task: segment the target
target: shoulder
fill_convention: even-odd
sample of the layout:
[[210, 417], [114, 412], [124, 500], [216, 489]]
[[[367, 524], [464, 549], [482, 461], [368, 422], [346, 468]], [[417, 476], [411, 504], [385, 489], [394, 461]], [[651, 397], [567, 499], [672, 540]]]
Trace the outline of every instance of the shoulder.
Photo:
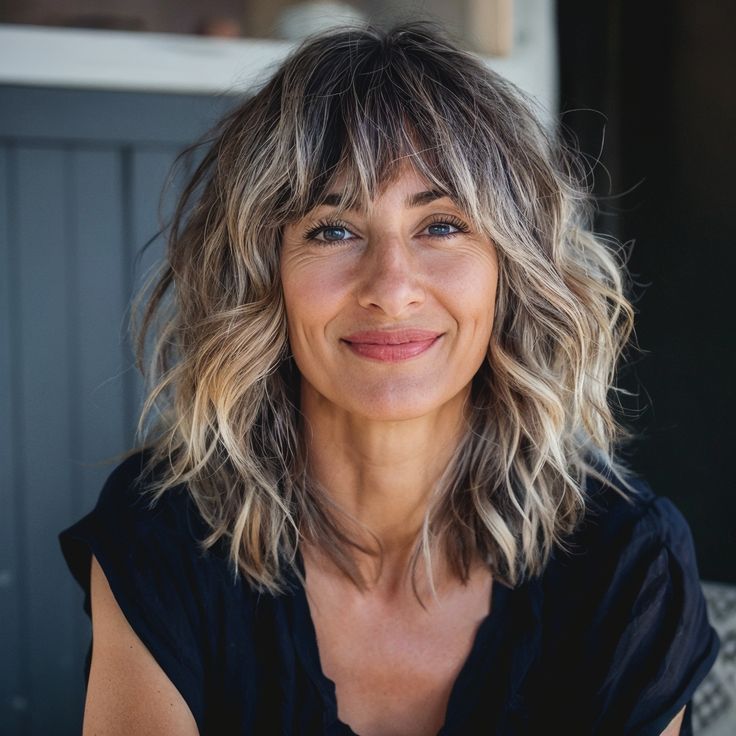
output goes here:
[[[203, 549], [204, 526], [185, 486], [168, 488], [154, 505], [149, 490], [158, 478], [156, 468], [150, 468], [148, 452], [136, 452], [118, 464], [109, 474], [100, 491], [96, 505], [90, 512], [59, 534], [61, 549], [70, 570], [84, 592], [84, 611], [92, 617], [91, 559], [94, 555], [117, 605], [129, 626], [185, 700], [197, 722], [201, 725], [204, 709], [203, 693], [216, 623], [221, 619], [219, 601], [225, 598], [219, 593], [228, 582], [228, 571], [222, 561]], [[87, 678], [91, 662], [87, 659]]]
[[605, 480], [590, 478], [586, 486], [587, 508], [584, 519], [554, 555], [542, 579], [546, 626], [556, 662], [565, 661], [565, 680], [587, 692], [585, 722], [595, 724], [589, 732], [612, 733], [660, 734], [673, 717], [688, 703], [696, 686], [704, 679], [717, 654], [719, 641], [709, 622], [699, 578], [694, 545], [689, 525], [677, 507], [667, 498], [656, 494], [643, 479], [628, 476], [623, 483], [610, 472]]
[[557, 563], [570, 568], [588, 559], [601, 572], [600, 566], [615, 565], [633, 565], [643, 563], [667, 549], [685, 561], [695, 556], [691, 532], [687, 521], [673, 502], [664, 496], [658, 495], [644, 479], [630, 474], [623, 479], [609, 469], [603, 469], [602, 478], [589, 476], [585, 483], [586, 512], [576, 529], [553, 555]]
[[696, 605], [702, 609], [703, 601], [694, 542], [688, 522], [672, 501], [654, 492], [646, 480], [630, 475], [621, 479], [606, 470], [605, 479], [589, 478], [586, 483], [586, 513], [577, 528], [555, 550], [542, 580], [552, 607], [567, 607], [564, 601], [573, 602], [581, 612], [588, 611], [591, 632], [598, 626], [614, 621], [621, 626], [647, 609], [661, 616], [674, 615], [672, 611]]
[[[121, 462], [109, 473], [93, 509], [58, 536], [69, 569], [84, 591], [84, 610], [92, 618], [92, 555], [97, 562], [111, 594], [103, 606], [99, 594], [96, 599], [96, 615], [101, 617], [92, 628], [98, 638], [104, 630], [131, 632], [153, 658], [129, 659], [142, 675], [141, 662], [155, 662], [184, 699], [198, 724], [202, 723], [204, 708], [203, 695], [213, 616], [214, 586], [216, 567], [202, 552], [199, 528], [185, 487], [172, 487], [153, 505], [150, 491], [157, 472], [149, 466], [147, 452], [136, 452]], [[118, 685], [130, 684], [117, 672]], [[86, 674], [90, 679], [91, 661], [87, 658]], [[99, 684], [88, 680], [93, 689]]]
[[[129, 514], [142, 513], [144, 509], [151, 509], [155, 507], [149, 492], [154, 484], [161, 479], [161, 464], [155, 466], [151, 466], [151, 452], [145, 449], [131, 452], [110, 471], [101, 490], [97, 505], [97, 509], [122, 512]], [[170, 507], [178, 505], [170, 503], [174, 498], [179, 500], [178, 506], [182, 506], [181, 501], [183, 488], [176, 488], [166, 500], [170, 502], [164, 505]]]
[[154, 496], [155, 485], [161, 481], [163, 472], [163, 462], [152, 464], [150, 450], [134, 451], [111, 470], [100, 492], [97, 503], [92, 513], [101, 523], [114, 523], [117, 528], [124, 530], [135, 538], [163, 535], [163, 539], [180, 553], [185, 549], [198, 554], [203, 551], [199, 542], [209, 532], [185, 484], [180, 484], [167, 489], [158, 497]]
[[259, 595], [231, 565], [225, 538], [206, 550], [203, 543], [211, 530], [200, 514], [188, 485], [182, 484], [167, 489], [154, 504], [151, 491], [161, 478], [161, 466], [151, 466], [149, 453], [139, 451], [123, 460], [108, 474], [93, 510], [58, 535], [67, 565], [84, 592], [84, 609], [91, 617], [91, 555], [97, 560], [116, 602], [127, 623], [186, 702], [201, 732], [221, 733], [223, 729], [206, 725], [217, 721], [221, 713], [240, 707], [241, 698], [254, 703], [257, 679], [263, 665], [268, 672], [272, 655], [262, 658], [264, 633], [274, 628], [261, 628], [261, 616], [268, 622], [271, 598], [266, 596], [259, 609]]
[[71, 572], [88, 595], [89, 587], [90, 557], [94, 554], [118, 596], [146, 598], [160, 606], [160, 617], [166, 617], [165, 605], [183, 605], [175, 598], [186, 589], [192, 601], [201, 604], [212, 592], [214, 586], [234, 580], [228, 567], [226, 552], [220, 544], [206, 550], [203, 542], [210, 531], [184, 483], [170, 488], [155, 500], [152, 491], [161, 478], [159, 465], [151, 465], [149, 451], [133, 452], [110, 471], [102, 487], [94, 508], [72, 525], [59, 534], [61, 549]]

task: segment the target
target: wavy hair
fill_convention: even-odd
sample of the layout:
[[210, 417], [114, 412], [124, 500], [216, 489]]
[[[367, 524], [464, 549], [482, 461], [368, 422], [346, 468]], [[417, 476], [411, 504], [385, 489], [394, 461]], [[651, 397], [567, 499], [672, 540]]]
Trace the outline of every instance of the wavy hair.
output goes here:
[[611, 408], [615, 367], [632, 331], [633, 318], [620, 251], [591, 232], [593, 206], [587, 192], [583, 166], [541, 122], [532, 102], [518, 89], [427, 23], [413, 22], [382, 30], [371, 27], [334, 31], [308, 39], [291, 54], [259, 90], [238, 104], [197, 145], [207, 148], [181, 196], [172, 219], [165, 263], [134, 306], [133, 334], [148, 390], [137, 435], [159, 472], [149, 488], [152, 503], [175, 485], [185, 483], [210, 531], [202, 546], [225, 541], [234, 570], [259, 590], [283, 592], [288, 570], [295, 571], [300, 539], [316, 543], [358, 587], [366, 586], [356, 561], [356, 549], [381, 557], [381, 550], [350, 531], [349, 520], [310, 477], [299, 413], [299, 373], [291, 357], [279, 273], [282, 227], [306, 215], [340, 178], [345, 208], [372, 199], [407, 160], [435, 188], [449, 195], [497, 247], [499, 274], [495, 320], [486, 360], [473, 380], [467, 432], [433, 494], [412, 558], [412, 573], [422, 559], [431, 577], [433, 550], [440, 550], [456, 576], [467, 581], [472, 561], [480, 554], [500, 580], [511, 587], [542, 571], [553, 549], [572, 532], [586, 511], [586, 477], [624, 474], [613, 453], [625, 433]]

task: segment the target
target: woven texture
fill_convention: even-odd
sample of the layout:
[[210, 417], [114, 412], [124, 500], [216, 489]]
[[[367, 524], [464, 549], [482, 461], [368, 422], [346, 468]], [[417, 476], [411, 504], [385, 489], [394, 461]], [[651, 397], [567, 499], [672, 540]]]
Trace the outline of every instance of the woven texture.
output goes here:
[[711, 623], [718, 633], [721, 640], [721, 647], [718, 658], [711, 671], [694, 694], [692, 720], [694, 733], [698, 736], [734, 736], [736, 732], [736, 585], [703, 581], [702, 586], [708, 607]]

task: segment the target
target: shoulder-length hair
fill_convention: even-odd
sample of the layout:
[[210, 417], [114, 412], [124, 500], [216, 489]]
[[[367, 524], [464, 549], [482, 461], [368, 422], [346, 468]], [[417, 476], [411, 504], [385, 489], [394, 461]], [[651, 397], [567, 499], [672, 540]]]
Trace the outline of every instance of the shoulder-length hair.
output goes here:
[[[166, 262], [145, 295], [144, 317], [134, 321], [139, 363], [149, 385], [137, 435], [159, 471], [150, 488], [153, 503], [169, 488], [184, 482], [210, 530], [203, 547], [225, 541], [234, 570], [259, 590], [284, 591], [287, 571], [295, 572], [300, 539], [317, 544], [358, 587], [366, 586], [355, 558], [356, 549], [380, 556], [381, 550], [350, 531], [349, 520], [310, 477], [299, 412], [299, 373], [291, 357], [279, 273], [281, 235], [284, 225], [308, 214], [339, 177], [346, 207], [371, 200], [408, 160], [434, 188], [449, 194], [496, 246], [499, 272], [495, 319], [486, 360], [473, 380], [468, 427], [454, 459], [437, 485], [415, 546], [411, 572], [422, 559], [431, 577], [431, 550], [440, 550], [459, 579], [467, 580], [472, 562], [480, 556], [503, 583], [513, 586], [543, 570], [552, 551], [575, 528], [586, 508], [585, 479], [603, 468], [619, 468], [612, 454], [623, 433], [610, 405], [615, 366], [634, 322], [619, 254], [591, 232], [592, 207], [584, 185], [583, 169], [539, 120], [531, 102], [517, 88], [426, 23], [410, 23], [384, 31], [372, 28], [336, 30], [307, 40], [289, 56], [267, 83], [224, 117], [206, 138], [207, 150], [179, 200], [171, 225]], [[151, 332], [155, 337], [149, 362], [144, 356]]]

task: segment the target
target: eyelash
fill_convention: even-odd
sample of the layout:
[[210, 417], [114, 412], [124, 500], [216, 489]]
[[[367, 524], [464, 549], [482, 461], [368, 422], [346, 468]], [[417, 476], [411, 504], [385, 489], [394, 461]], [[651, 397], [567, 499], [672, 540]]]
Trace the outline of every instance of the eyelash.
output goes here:
[[[319, 221], [304, 233], [304, 237], [306, 240], [315, 241], [317, 235], [321, 233], [324, 230], [332, 228], [339, 228], [349, 230], [348, 225], [342, 221], [338, 220], [328, 220], [324, 219]], [[329, 244], [331, 241], [317, 241], [320, 242], [325, 242]], [[342, 241], [332, 241], [334, 244]]]
[[[350, 228], [345, 222], [338, 220], [328, 220], [324, 219], [319, 221], [305, 232], [303, 237], [307, 240], [329, 245], [345, 242], [340, 240], [330, 241], [317, 240], [316, 236], [325, 230], [331, 228], [344, 229], [351, 232]], [[442, 235], [433, 235], [429, 237], [444, 238], [449, 238], [461, 233], [465, 233], [469, 232], [469, 228], [466, 223], [453, 216], [450, 215], [437, 218], [424, 226], [424, 230], [435, 225], [448, 224], [456, 228], [456, 232], [449, 233]]]

